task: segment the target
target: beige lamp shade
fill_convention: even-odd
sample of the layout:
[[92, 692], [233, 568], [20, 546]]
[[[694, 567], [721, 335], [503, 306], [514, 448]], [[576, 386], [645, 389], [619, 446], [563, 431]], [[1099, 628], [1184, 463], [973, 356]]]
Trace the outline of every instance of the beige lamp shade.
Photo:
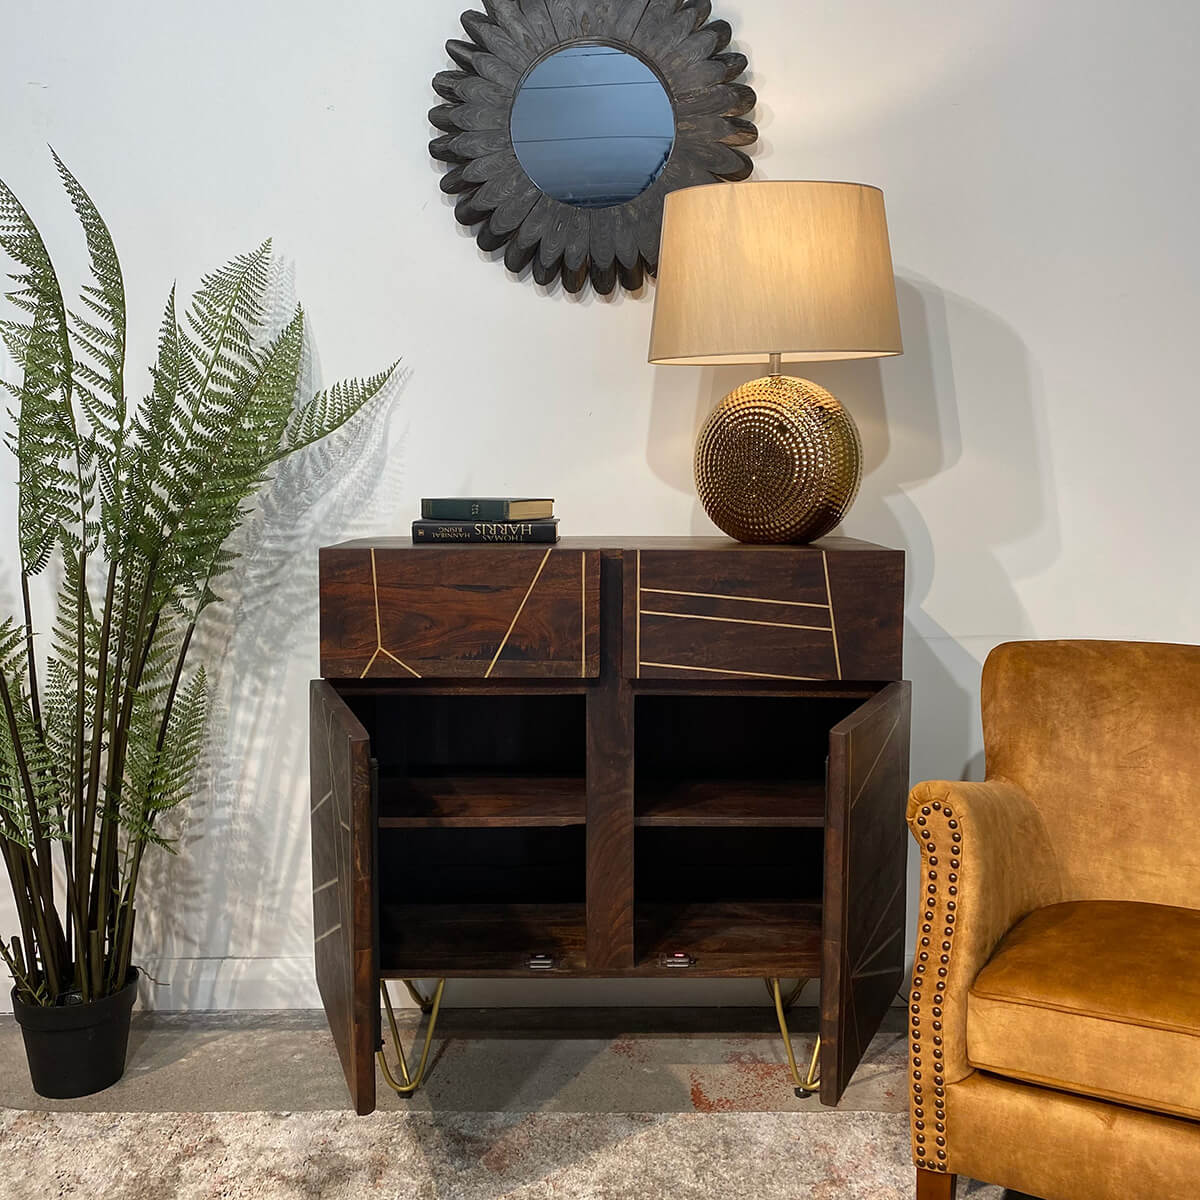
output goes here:
[[649, 359], [653, 364], [714, 365], [766, 362], [773, 353], [791, 361], [821, 361], [889, 356], [903, 353], [882, 191], [874, 187], [846, 182], [780, 182], [717, 183], [678, 190], [666, 197]]

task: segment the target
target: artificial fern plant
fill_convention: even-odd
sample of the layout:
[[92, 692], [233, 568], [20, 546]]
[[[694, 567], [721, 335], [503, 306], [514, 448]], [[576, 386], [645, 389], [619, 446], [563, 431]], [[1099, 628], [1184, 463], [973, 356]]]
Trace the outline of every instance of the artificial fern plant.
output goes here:
[[[338, 384], [301, 404], [298, 399], [305, 333], [299, 306], [277, 332], [268, 331], [269, 242], [204, 278], [183, 318], [178, 317], [173, 289], [165, 307], [149, 389], [139, 404], [126, 396], [126, 289], [110, 233], [87, 193], [55, 154], [55, 162], [86, 238], [91, 277], [75, 310], [68, 309], [41, 234], [13, 192], [0, 181], [0, 247], [16, 265], [8, 298], [17, 312], [0, 329], [21, 378], [0, 382], [16, 401], [7, 440], [19, 463], [19, 612], [0, 623], [0, 845], [16, 902], [21, 931], [0, 944], [20, 1000], [40, 1005], [97, 1000], [124, 987], [130, 970], [139, 873], [148, 847], [171, 847], [158, 825], [160, 815], [186, 798], [204, 739], [206, 688], [203, 668], [187, 661], [197, 621], [217, 596], [213, 584], [235, 557], [224, 545], [275, 462], [338, 429], [380, 392], [392, 371]], [[31, 601], [30, 579], [54, 566], [59, 574], [55, 611], [48, 628], [38, 622]]]

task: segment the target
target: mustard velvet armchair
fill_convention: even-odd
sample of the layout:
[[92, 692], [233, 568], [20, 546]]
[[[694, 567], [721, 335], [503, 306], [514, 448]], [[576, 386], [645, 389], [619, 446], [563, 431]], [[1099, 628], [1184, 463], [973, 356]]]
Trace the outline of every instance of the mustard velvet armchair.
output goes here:
[[953, 1200], [957, 1173], [1051, 1200], [1185, 1200], [1200, 1196], [1200, 646], [1077, 641], [1011, 643], [995, 649], [984, 667], [982, 689], [987, 782], [925, 782], [912, 789], [907, 820], [921, 850], [921, 889], [909, 1019], [912, 1135], [918, 1200]]

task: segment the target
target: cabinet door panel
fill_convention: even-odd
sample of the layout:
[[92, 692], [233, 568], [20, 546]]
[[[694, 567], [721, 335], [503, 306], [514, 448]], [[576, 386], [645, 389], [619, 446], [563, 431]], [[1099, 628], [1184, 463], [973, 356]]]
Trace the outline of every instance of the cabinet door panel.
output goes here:
[[375, 768], [366, 731], [329, 683], [314, 680], [310, 690], [310, 768], [315, 972], [325, 1011], [356, 1111], [364, 1115], [375, 1109], [375, 1051], [380, 1043], [375, 892], [376, 868]]
[[890, 684], [831, 730], [827, 793], [823, 949], [821, 988], [821, 1100], [836, 1105], [903, 981], [904, 969], [907, 834], [904, 819], [909, 767], [910, 683], [896, 682]]

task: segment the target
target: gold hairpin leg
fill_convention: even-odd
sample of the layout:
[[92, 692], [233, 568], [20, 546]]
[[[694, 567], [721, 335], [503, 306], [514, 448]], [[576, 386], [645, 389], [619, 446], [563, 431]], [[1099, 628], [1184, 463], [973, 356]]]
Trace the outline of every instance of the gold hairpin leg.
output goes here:
[[[789, 1011], [807, 983], [807, 979], [799, 979], [791, 991], [782, 1001], [785, 1012]], [[774, 979], [763, 979], [769, 997], [774, 1000]]]
[[380, 987], [392, 1038], [395, 1047], [402, 1082], [398, 1082], [392, 1074], [383, 1048], [378, 1051], [378, 1060], [386, 1082], [399, 1095], [410, 1096], [419, 1088], [424, 1078], [445, 984], [445, 979], [439, 979], [431, 1000], [425, 1000], [408, 979], [404, 981], [413, 998], [429, 1016], [421, 1055], [415, 1073], [411, 1073], [403, 1049], [386, 982], [381, 980]]
[[786, 1017], [786, 1010], [797, 997], [803, 986], [803, 981], [797, 984], [785, 1002], [779, 979], [773, 978], [765, 981], [773, 1000], [777, 1017], [796, 1094], [799, 1098], [806, 1098], [814, 1094], [820, 1086], [820, 1078], [818, 1072], [818, 1063], [821, 1045], [820, 1035], [816, 1037], [806, 1079], [801, 1077], [798, 1070]]
[[412, 980], [404, 979], [402, 981], [410, 996], [418, 1006], [423, 1014], [427, 1015], [431, 1012], [433, 1004], [433, 997], [426, 997], [421, 993]]

